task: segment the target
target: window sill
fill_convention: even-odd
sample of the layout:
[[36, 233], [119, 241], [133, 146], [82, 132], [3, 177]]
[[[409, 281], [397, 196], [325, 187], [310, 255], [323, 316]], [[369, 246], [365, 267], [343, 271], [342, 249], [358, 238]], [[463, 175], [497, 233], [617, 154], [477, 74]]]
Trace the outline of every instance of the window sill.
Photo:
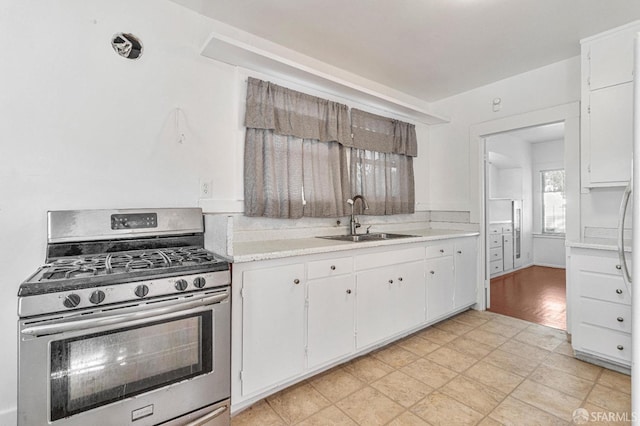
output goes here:
[[565, 240], [566, 238], [566, 234], [562, 234], [540, 233], [533, 233], [533, 237], [536, 238], [557, 239], [561, 240]]

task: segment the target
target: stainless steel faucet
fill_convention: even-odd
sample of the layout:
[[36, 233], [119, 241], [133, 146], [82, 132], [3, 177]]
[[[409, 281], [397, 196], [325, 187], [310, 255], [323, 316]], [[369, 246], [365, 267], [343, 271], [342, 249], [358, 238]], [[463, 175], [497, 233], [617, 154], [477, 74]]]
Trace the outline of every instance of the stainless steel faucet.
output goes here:
[[358, 220], [354, 215], [354, 205], [356, 200], [360, 199], [362, 203], [364, 211], [365, 209], [366, 211], [369, 207], [367, 202], [364, 196], [360, 195], [356, 195], [346, 201], [351, 206], [350, 225], [350, 235], [356, 235], [356, 231], [361, 225]]

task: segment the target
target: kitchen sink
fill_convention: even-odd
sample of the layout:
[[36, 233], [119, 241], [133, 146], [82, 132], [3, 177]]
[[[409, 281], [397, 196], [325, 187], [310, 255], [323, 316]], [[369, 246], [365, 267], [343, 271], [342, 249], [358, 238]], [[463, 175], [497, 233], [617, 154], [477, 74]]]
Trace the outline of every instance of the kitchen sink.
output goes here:
[[320, 238], [343, 241], [358, 242], [372, 241], [389, 240], [395, 239], [417, 237], [414, 235], [401, 234], [389, 233], [367, 233], [369, 234], [347, 235], [325, 236], [317, 237]]

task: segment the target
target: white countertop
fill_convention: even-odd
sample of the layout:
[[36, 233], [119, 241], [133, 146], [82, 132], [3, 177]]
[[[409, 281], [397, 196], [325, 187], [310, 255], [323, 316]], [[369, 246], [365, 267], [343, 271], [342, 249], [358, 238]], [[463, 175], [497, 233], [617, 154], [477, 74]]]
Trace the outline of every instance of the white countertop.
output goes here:
[[314, 237], [306, 238], [260, 241], [233, 243], [233, 256], [226, 256], [230, 262], [237, 263], [282, 258], [294, 256], [351, 250], [361, 248], [365, 248], [403, 244], [480, 235], [475, 231], [466, 231], [439, 229], [421, 229], [398, 232], [403, 234], [414, 235], [414, 237], [385, 240], [379, 240], [359, 242], [341, 241]]

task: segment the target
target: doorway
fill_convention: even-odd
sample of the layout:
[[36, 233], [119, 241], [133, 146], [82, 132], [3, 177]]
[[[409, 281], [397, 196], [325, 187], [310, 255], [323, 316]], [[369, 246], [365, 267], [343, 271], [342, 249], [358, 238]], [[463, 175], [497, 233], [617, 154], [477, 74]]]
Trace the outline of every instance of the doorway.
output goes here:
[[508, 131], [489, 136], [485, 140], [486, 175], [487, 183], [486, 200], [489, 238], [490, 306], [491, 311], [562, 329], [566, 327], [565, 247], [566, 201], [564, 186], [564, 121]]
[[[555, 240], [549, 241], [551, 236], [543, 234], [541, 224], [538, 232], [534, 232], [534, 223], [541, 223], [542, 211], [538, 209], [534, 210], [534, 196], [541, 194], [542, 184], [535, 175], [541, 170], [532, 159], [532, 144], [549, 142], [538, 138], [536, 142], [527, 141], [529, 161], [523, 162], [514, 154], [501, 165], [497, 165], [493, 172], [490, 168], [489, 152], [499, 152], [496, 150], [492, 151], [492, 139], [499, 140], [517, 135], [525, 139], [530, 138], [524, 133], [551, 131], [563, 128], [564, 138], [564, 148], [558, 149], [565, 154], [557, 157], [564, 162], [565, 176], [565, 203], [569, 204], [579, 199], [579, 155], [575, 155], [579, 146], [579, 104], [573, 103], [481, 123], [471, 127], [471, 148], [477, 150], [479, 160], [477, 172], [480, 211], [472, 212], [472, 219], [476, 215], [481, 227], [484, 249], [481, 261], [484, 266], [483, 297], [479, 298], [480, 307], [491, 310], [491, 277], [509, 277], [514, 279], [523, 275], [517, 272], [529, 267], [562, 269], [565, 257], [563, 242], [565, 238], [572, 238], [579, 233], [579, 221], [567, 216], [565, 235], [554, 235]], [[514, 207], [520, 199], [522, 208], [520, 228], [519, 257], [513, 257], [513, 266], [507, 264], [507, 270], [497, 271], [491, 272], [492, 260], [491, 243], [495, 244], [495, 229], [490, 230], [490, 222], [502, 222], [506, 229], [500, 228], [500, 234], [510, 236], [513, 244], [517, 234], [508, 228], [515, 225]], [[550, 259], [545, 260], [544, 256], [534, 259], [534, 244], [540, 247], [537, 253], [542, 255], [552, 252], [544, 246], [550, 242], [554, 245], [562, 247], [560, 256], [557, 252]], [[497, 217], [490, 212], [490, 204], [494, 198], [503, 203], [503, 212]], [[490, 173], [508, 178], [503, 186], [496, 188], [490, 178]], [[570, 318], [569, 314], [570, 306], [566, 306], [565, 318]], [[525, 301], [533, 297], [521, 297], [519, 299]], [[565, 301], [568, 289], [559, 290], [565, 294]], [[495, 142], [505, 145], [509, 142]], [[571, 322], [567, 321], [567, 331]]]

